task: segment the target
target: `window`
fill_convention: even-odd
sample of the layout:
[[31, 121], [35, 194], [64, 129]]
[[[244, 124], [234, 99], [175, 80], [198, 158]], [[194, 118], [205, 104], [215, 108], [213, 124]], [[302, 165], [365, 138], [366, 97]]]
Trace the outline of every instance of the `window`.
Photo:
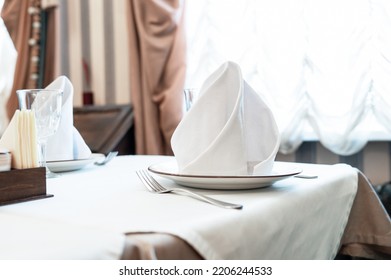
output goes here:
[[291, 153], [305, 140], [318, 140], [332, 152], [342, 155], [350, 155], [362, 149], [369, 140], [389, 140], [391, 132], [391, 84], [389, 80], [391, 76], [391, 1], [387, 0], [276, 0], [272, 1], [264, 0], [187, 0], [186, 26], [188, 43], [188, 60], [187, 87], [200, 87], [204, 79], [224, 61], [231, 60], [239, 64], [246, 80], [268, 102], [274, 113], [281, 132], [281, 153]]

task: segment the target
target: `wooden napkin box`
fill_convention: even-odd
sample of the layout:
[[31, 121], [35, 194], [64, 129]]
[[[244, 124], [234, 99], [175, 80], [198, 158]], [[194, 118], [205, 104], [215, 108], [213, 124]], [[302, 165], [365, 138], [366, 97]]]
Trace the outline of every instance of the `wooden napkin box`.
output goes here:
[[40, 168], [23, 169], [6, 171], [0, 172], [0, 206], [10, 204], [45, 198], [54, 196], [46, 193], [46, 175], [45, 168], [39, 167]]

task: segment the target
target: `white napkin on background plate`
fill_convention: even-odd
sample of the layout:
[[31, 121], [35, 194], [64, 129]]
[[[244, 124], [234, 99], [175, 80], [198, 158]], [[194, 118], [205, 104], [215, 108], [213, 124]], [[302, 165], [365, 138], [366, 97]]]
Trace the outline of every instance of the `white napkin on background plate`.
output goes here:
[[49, 138], [47, 145], [47, 161], [72, 160], [89, 158], [91, 155], [91, 151], [78, 131], [73, 125], [73, 97], [74, 91], [73, 86], [69, 79], [64, 76], [60, 76], [47, 86], [47, 89], [59, 89], [63, 91], [62, 109], [59, 127], [55, 135]]
[[207, 78], [200, 90], [200, 95], [197, 101], [185, 115], [172, 136], [171, 143], [180, 173], [194, 175], [220, 175], [225, 176], [230, 175], [234, 176], [245, 175], [266, 175], [271, 174], [274, 162], [279, 146], [280, 141], [278, 128], [272, 113], [261, 97], [243, 79], [240, 67], [232, 62], [226, 62]]

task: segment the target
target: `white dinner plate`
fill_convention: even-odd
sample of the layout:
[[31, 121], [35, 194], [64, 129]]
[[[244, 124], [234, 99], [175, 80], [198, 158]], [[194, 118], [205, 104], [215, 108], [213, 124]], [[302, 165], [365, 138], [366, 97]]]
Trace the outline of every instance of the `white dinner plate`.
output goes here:
[[74, 160], [54, 161], [48, 161], [47, 164], [48, 168], [53, 172], [65, 172], [78, 170], [83, 168], [87, 166], [88, 165], [101, 160], [105, 157], [104, 154], [97, 153], [93, 153], [89, 158], [85, 159]]
[[175, 160], [168, 161], [152, 165], [148, 167], [149, 171], [160, 176], [171, 180], [178, 184], [185, 186], [206, 189], [219, 189], [230, 190], [250, 189], [266, 187], [272, 185], [274, 182], [291, 177], [300, 173], [302, 170], [293, 164], [284, 162], [275, 162], [272, 173], [268, 175], [261, 176], [257, 175], [251, 176], [222, 176], [200, 175], [196, 175], [180, 174]]

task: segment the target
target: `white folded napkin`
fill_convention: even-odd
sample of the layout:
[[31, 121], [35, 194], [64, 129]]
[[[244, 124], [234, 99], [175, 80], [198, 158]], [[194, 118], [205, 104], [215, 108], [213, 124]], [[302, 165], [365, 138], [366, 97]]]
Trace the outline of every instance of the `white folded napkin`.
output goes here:
[[11, 152], [11, 167], [17, 169], [33, 168], [39, 166], [37, 144], [37, 135], [35, 123], [35, 117], [33, 111], [27, 110], [18, 111], [18, 109], [14, 114], [10, 122], [0, 140], [0, 149], [4, 149]]
[[264, 175], [271, 174], [276, 154], [278, 150], [280, 141], [278, 128], [271, 111], [259, 95], [243, 80], [240, 67], [232, 62], [226, 62], [208, 77], [201, 88], [199, 98], [183, 118], [172, 136], [171, 143], [174, 154], [178, 164], [179, 173], [195, 175], [230, 175], [234, 176], [243, 175]]
[[47, 89], [59, 89], [63, 91], [63, 96], [61, 118], [58, 130], [53, 136], [49, 138], [47, 145], [47, 161], [66, 160], [85, 159], [91, 157], [91, 151], [78, 131], [73, 125], [73, 95], [74, 91], [73, 86], [68, 78], [64, 76], [60, 76], [50, 84], [47, 87]]

